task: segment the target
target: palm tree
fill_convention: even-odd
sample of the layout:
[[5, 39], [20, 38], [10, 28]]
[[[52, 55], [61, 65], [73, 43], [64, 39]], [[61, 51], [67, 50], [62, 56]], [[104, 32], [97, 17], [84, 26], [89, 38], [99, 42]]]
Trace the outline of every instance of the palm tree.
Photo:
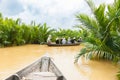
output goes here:
[[46, 42], [49, 35], [53, 33], [52, 32], [56, 31], [55, 30], [50, 28], [45, 22], [44, 24], [40, 26], [39, 31], [39, 39], [40, 43], [45, 43]]
[[99, 7], [95, 7], [95, 6], [92, 1], [88, 0], [88, 1], [86, 0], [86, 1], [90, 8], [94, 16], [92, 16], [92, 17], [85, 14], [79, 14], [76, 16], [79, 21], [81, 22], [83, 28], [87, 30], [89, 34], [86, 38], [85, 41], [87, 46], [84, 47], [76, 57], [75, 62], [77, 62], [79, 58], [79, 57], [84, 56], [87, 58], [91, 59], [95, 58], [100, 59], [102, 58], [103, 59], [111, 60], [117, 62], [119, 59], [120, 61], [120, 44], [119, 46], [120, 42], [120, 0], [114, 0], [114, 3], [110, 5], [107, 6], [107, 10], [106, 11], [106, 6], [105, 4], [101, 4]]
[[[104, 4], [101, 4], [97, 9], [95, 6], [91, 1], [86, 1], [90, 7], [91, 10], [94, 16], [95, 17], [90, 17], [84, 14], [79, 14], [76, 16], [78, 20], [82, 23], [82, 28], [84, 28], [84, 30], [88, 31], [89, 35], [86, 37], [85, 42], [87, 42], [87, 46], [85, 48], [81, 49], [80, 53], [76, 56], [76, 58], [75, 62], [77, 62], [79, 58], [79, 57], [84, 56], [87, 58], [91, 59], [95, 58], [100, 59], [102, 58], [103, 59], [111, 60], [116, 62], [120, 60], [120, 0], [115, 0], [113, 4], [107, 6], [107, 12], [106, 9], [105, 11], [106, 7]], [[119, 80], [120, 80], [120, 72], [119, 70], [117, 77], [118, 75]], [[79, 27], [81, 27], [80, 25]]]
[[119, 80], [120, 80], [120, 70], [117, 75], [118, 79]]
[[31, 43], [38, 44], [46, 43], [46, 41], [48, 37], [54, 30], [55, 29], [50, 29], [50, 26], [49, 28], [45, 22], [43, 25], [39, 24], [36, 25], [34, 21], [34, 23], [32, 22], [34, 25], [31, 25], [31, 33], [32, 31], [31, 36], [31, 41], [32, 39]]
[[65, 37], [67, 40], [68, 37], [73, 38], [74, 37], [79, 38], [81, 35], [80, 31], [78, 30], [65, 29], [58, 28], [60, 29], [56, 30], [53, 34], [54, 38], [54, 41], [56, 37], [61, 37], [59, 38]]
[[3, 18], [1, 12], [0, 14], [0, 47], [9, 46], [15, 45], [19, 45], [31, 43], [36, 44], [45, 43], [49, 34], [51, 34], [54, 30], [55, 29], [50, 29], [50, 27], [48, 27], [48, 26], [45, 22], [43, 25], [39, 24], [36, 24], [35, 21], [32, 21], [30, 25], [26, 25], [24, 22], [23, 24], [19, 18], [15, 20], [11, 19], [12, 18], [8, 18], [6, 17], [5, 19]]

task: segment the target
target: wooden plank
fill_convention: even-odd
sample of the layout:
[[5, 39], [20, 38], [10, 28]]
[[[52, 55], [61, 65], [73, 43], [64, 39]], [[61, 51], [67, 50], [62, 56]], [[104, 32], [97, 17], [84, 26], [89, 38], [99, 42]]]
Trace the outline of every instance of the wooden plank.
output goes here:
[[[55, 74], [55, 76], [51, 76], [51, 78], [49, 77], [47, 77], [51, 79], [51, 80], [55, 80], [55, 78], [58, 78], [56, 80], [66, 80], [62, 73], [61, 73], [52, 60], [48, 57], [44, 57], [40, 59], [31, 64], [27, 67], [19, 71], [13, 75], [6, 79], [4, 80], [19, 80], [24, 79], [22, 78], [32, 75], [30, 74], [34, 75], [30, 77], [32, 78], [35, 77], [39, 77], [34, 74], [38, 73], [41, 74], [41, 72], [50, 72]], [[41, 79], [40, 77], [39, 79]]]
[[41, 60], [40, 71], [43, 72], [48, 72], [49, 71], [50, 59], [49, 57], [43, 57]]
[[[31, 73], [36, 71], [40, 71], [40, 69], [41, 59], [40, 59], [36, 61], [23, 69], [15, 73], [16, 74], [18, 75], [21, 80], [22, 78], [22, 77], [26, 76]], [[15, 77], [14, 74], [11, 76], [4, 80], [14, 80], [13, 77]]]
[[20, 80], [20, 77], [16, 74], [15, 74], [11, 76], [7, 79], [4, 80]]
[[52, 60], [50, 59], [49, 71], [55, 73], [55, 75], [59, 78], [56, 80], [66, 80], [66, 79], [60, 71], [56, 66]]
[[40, 60], [39, 58], [39, 60], [35, 62], [27, 67], [16, 73], [17, 74], [18, 74], [20, 78], [21, 78], [31, 73], [31, 72], [40, 71], [41, 58]]

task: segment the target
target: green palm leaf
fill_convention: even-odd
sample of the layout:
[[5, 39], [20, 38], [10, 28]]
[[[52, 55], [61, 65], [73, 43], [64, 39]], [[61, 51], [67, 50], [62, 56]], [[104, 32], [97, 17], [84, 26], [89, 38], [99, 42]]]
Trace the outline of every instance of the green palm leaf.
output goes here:
[[[108, 11], [105, 10], [105, 4], [101, 4], [99, 7], [95, 7], [95, 6], [92, 1], [88, 0], [88, 1], [86, 0], [86, 1], [90, 7], [90, 8], [93, 13], [94, 17], [90, 17], [87, 15], [83, 14], [79, 14], [75, 17], [81, 22], [83, 26], [79, 27], [80, 28], [83, 30], [84, 29], [90, 32], [87, 32], [89, 35], [88, 34], [85, 40], [86, 43], [87, 41], [87, 46], [84, 47], [86, 48], [83, 48], [77, 56], [75, 61], [78, 61], [78, 58], [81, 56], [85, 56], [87, 58], [94, 59], [92, 58], [105, 59], [117, 62], [118, 61], [120, 60], [120, 44], [119, 46], [120, 42], [119, 43], [120, 39], [119, 33], [120, 25], [120, 2], [119, 2], [120, 0], [115, 0], [114, 4], [112, 5], [108, 5]], [[85, 27], [86, 28], [81, 28], [81, 27]], [[78, 24], [77, 26], [79, 26]], [[114, 11], [111, 11], [112, 10]], [[90, 45], [92, 46], [89, 46]]]

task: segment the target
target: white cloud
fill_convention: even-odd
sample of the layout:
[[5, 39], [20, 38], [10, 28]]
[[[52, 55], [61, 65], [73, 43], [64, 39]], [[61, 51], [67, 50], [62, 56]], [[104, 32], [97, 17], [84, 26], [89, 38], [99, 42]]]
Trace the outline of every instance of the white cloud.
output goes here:
[[[19, 15], [13, 16], [11, 17], [15, 18], [20, 17], [23, 21], [27, 22], [31, 20], [36, 20], [38, 22], [47, 22], [48, 24], [49, 25], [53, 27], [71, 27], [74, 21], [73, 20], [75, 12], [79, 9], [79, 7], [83, 5], [84, 4], [81, 4], [83, 0], [79, 0], [79, 1], [77, 0], [51, 0], [53, 1], [47, 0], [40, 1], [34, 0], [35, 1], [31, 0], [28, 3], [28, 0], [20, 0], [21, 4], [22, 3], [25, 10], [24, 12], [17, 14]], [[39, 14], [35, 15], [37, 14], [33, 12], [35, 12], [35, 9], [39, 11]], [[77, 3], [75, 2], [77, 1]]]
[[13, 1], [15, 0], [8, 0], [10, 1], [6, 0], [2, 0], [0, 3], [0, 10], [3, 14], [10, 15], [15, 15], [23, 11], [24, 11], [24, 10], [21, 3], [17, 0]]
[[[45, 22], [49, 24], [47, 25], [51, 25], [50, 26], [55, 28], [56, 27], [70, 28], [76, 23], [75, 18], [75, 14], [80, 13], [85, 13], [90, 14], [90, 10], [84, 0], [18, 0], [14, 1], [14, 0], [3, 0], [1, 4], [0, 2], [0, 8], [1, 6], [0, 10], [2, 11], [3, 15], [17, 19], [15, 18], [21, 18], [23, 22], [29, 23], [33, 20], [34, 20], [38, 23], [43, 23]], [[20, 4], [22, 9], [23, 7], [22, 13], [21, 11], [17, 11], [14, 15], [8, 15], [8, 13], [13, 9], [8, 9], [8, 12], [5, 12], [5, 10], [9, 7], [2, 7], [5, 5], [9, 5], [7, 4], [11, 2], [10, 1], [12, 2], [10, 3], [18, 3], [19, 1], [19, 6]], [[114, 0], [94, 0], [97, 5], [100, 5], [98, 4], [104, 2], [109, 3], [109, 1], [111, 2]], [[14, 6], [18, 8], [20, 7]]]
[[114, 0], [92, 0], [97, 4], [95, 5], [100, 5], [98, 4], [104, 3], [108, 4], [113, 3]]

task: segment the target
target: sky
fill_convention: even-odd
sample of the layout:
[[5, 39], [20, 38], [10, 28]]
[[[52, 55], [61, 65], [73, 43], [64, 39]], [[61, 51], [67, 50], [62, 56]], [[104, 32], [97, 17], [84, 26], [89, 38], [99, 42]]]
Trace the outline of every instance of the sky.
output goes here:
[[[15, 19], [19, 18], [23, 21], [21, 22], [25, 22], [26, 24], [30, 24], [31, 21], [35, 21], [37, 23], [42, 23], [40, 24], [47, 23], [50, 27], [55, 28], [61, 28], [68, 29], [68, 28], [72, 29], [74, 25], [75, 25], [79, 22], [76, 19], [75, 15], [79, 13], [84, 13], [89, 15], [91, 14], [90, 10], [88, 6], [84, 0], [0, 0], [0, 12], [4, 15], [2, 16], [7, 17]], [[94, 2], [96, 5], [97, 6], [102, 3], [108, 4], [113, 2], [113, 0], [94, 0]]]

